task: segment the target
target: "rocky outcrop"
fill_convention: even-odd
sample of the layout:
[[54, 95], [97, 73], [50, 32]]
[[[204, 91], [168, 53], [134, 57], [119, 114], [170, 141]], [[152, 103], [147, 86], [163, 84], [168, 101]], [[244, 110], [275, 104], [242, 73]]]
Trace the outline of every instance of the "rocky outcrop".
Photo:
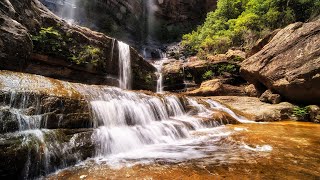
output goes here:
[[228, 84], [228, 80], [226, 78], [225, 80], [221, 79], [214, 79], [212, 80], [206, 81], [201, 84], [200, 88], [192, 91], [187, 92], [184, 94], [191, 96], [242, 96], [246, 95], [244, 91], [244, 88], [240, 86], [235, 86]]
[[260, 101], [268, 103], [277, 104], [281, 102], [281, 96], [279, 94], [275, 94], [271, 91], [270, 90], [266, 90], [260, 97]]
[[[86, 28], [69, 24], [52, 13], [37, 0], [31, 0], [20, 2], [7, 0], [0, 3], [0, 68], [9, 70], [27, 72], [70, 81], [92, 84], [100, 84], [117, 85], [117, 79], [119, 75], [119, 61], [118, 63], [119, 52], [117, 41], [100, 33], [92, 31]], [[133, 71], [138, 68], [143, 69], [137, 73], [133, 73], [135, 78], [139, 80], [133, 85], [133, 88], [139, 88], [153, 90], [155, 86], [155, 68], [144, 60], [135, 50], [131, 48], [131, 59]]]
[[165, 90], [179, 90], [184, 87], [183, 82], [192, 82], [193, 86], [199, 87], [201, 83], [213, 79], [228, 79], [228, 83], [231, 85], [237, 85], [241, 84], [245, 82], [239, 75], [239, 63], [243, 58], [239, 56], [237, 51], [229, 51], [229, 54], [221, 54], [213, 56], [207, 57], [207, 60], [201, 60], [196, 57], [191, 57], [187, 59], [187, 61], [176, 60], [172, 59], [165, 63], [162, 70], [163, 73]]
[[89, 27], [127, 42], [140, 49], [145, 44], [149, 45], [158, 41], [175, 40], [179, 39], [181, 35], [190, 31], [202, 22], [208, 12], [215, 9], [217, 1], [201, 0], [190, 0], [186, 1], [180, 0], [132, 0], [128, 1], [118, 0], [93, 0], [88, 3], [85, 1], [78, 1], [73, 5], [77, 7], [73, 17], [69, 17], [70, 12], [67, 12], [73, 7], [69, 7], [71, 3], [59, 3], [59, 1], [41, 0], [44, 4], [61, 17], [67, 18], [72, 18], [78, 23], [84, 26]]
[[309, 105], [311, 106], [307, 106], [307, 110], [309, 114], [309, 117], [311, 122], [320, 123], [320, 107], [316, 105]]
[[306, 23], [294, 23], [279, 31], [268, 44], [263, 47], [263, 49], [243, 62], [241, 68], [241, 74], [246, 80], [258, 87], [263, 87], [281, 95], [284, 98], [291, 101], [308, 104], [319, 103], [320, 95], [320, 20], [315, 20], [317, 21]]
[[293, 110], [295, 107], [294, 105], [287, 102], [282, 102], [278, 104], [273, 104], [265, 103], [260, 101], [259, 98], [253, 97], [226, 96], [215, 96], [209, 98], [217, 101], [225, 105], [231, 109], [235, 112], [249, 119], [249, 120], [253, 120], [259, 122], [269, 122], [285, 120], [293, 119]]
[[79, 90], [92, 86], [61, 81], [36, 75], [1, 70], [0, 73], [0, 171], [0, 177], [16, 179], [32, 179], [40, 175], [44, 175], [57, 169], [72, 165], [93, 156], [95, 148], [91, 138], [93, 131], [94, 123], [94, 119], [91, 114], [91, 109], [85, 99], [85, 95]]

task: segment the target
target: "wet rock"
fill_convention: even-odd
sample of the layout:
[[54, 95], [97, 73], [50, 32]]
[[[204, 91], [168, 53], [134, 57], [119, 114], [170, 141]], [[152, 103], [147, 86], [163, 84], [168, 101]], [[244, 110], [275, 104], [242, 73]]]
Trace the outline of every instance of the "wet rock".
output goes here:
[[307, 106], [307, 110], [309, 114], [310, 120], [311, 122], [320, 123], [320, 107], [316, 105], [309, 105], [311, 106]]
[[93, 126], [93, 119], [90, 114], [90, 108], [83, 94], [76, 89], [76, 84], [68, 83], [63, 81], [55, 80], [41, 76], [7, 71], [0, 71], [0, 84], [2, 85], [0, 91], [0, 133], [14, 132], [20, 129], [30, 129], [39, 128], [54, 129], [63, 128], [68, 129], [89, 128]]
[[53, 171], [57, 169], [72, 165], [85, 159], [92, 156], [94, 153], [94, 146], [91, 140], [92, 130], [66, 130], [44, 131], [37, 130], [23, 133], [0, 135], [0, 177], [7, 179], [9, 178], [16, 179], [32, 179]]
[[259, 100], [260, 98], [260, 101], [273, 104], [279, 104], [281, 101], [281, 96], [278, 94], [274, 94], [271, 90], [267, 90], [260, 96]]
[[0, 110], [0, 134], [10, 132], [18, 131], [19, 129], [19, 125], [18, 118], [15, 114], [11, 113], [9, 108], [5, 107], [2, 107]]
[[228, 84], [226, 84], [227, 80], [219, 79], [214, 79], [212, 80], [203, 82], [200, 87], [200, 88], [193, 91], [187, 92], [186, 91], [186, 95], [195, 96], [221, 96], [225, 95], [236, 96], [244, 96], [245, 94], [244, 89], [241, 87], [235, 86]]
[[185, 88], [184, 87], [184, 76], [183, 63], [180, 61], [174, 60], [170, 60], [163, 65], [162, 74], [163, 72], [163, 80], [164, 90], [168, 91], [172, 91]]
[[248, 81], [256, 86], [263, 85], [268, 89], [272, 89], [276, 93], [280, 94], [285, 99], [295, 102], [309, 104], [318, 103], [320, 98], [320, 47], [320, 19], [315, 21], [306, 23], [294, 23], [279, 31], [263, 49], [243, 62], [240, 70], [243, 77]]
[[222, 111], [214, 111], [212, 117], [208, 118], [202, 118], [202, 123], [207, 126], [210, 127], [214, 127], [222, 125], [231, 124], [239, 124], [241, 123], [227, 113]]
[[293, 110], [295, 106], [293, 104], [286, 102], [282, 102], [278, 104], [273, 104], [265, 103], [260, 101], [259, 98], [253, 97], [248, 97], [242, 96], [244, 97], [236, 96], [214, 96], [209, 98], [212, 99], [222, 103], [222, 104], [226, 105], [232, 110], [238, 114], [243, 116], [249, 119], [250, 120], [266, 122], [278, 121], [291, 119], [293, 114]]

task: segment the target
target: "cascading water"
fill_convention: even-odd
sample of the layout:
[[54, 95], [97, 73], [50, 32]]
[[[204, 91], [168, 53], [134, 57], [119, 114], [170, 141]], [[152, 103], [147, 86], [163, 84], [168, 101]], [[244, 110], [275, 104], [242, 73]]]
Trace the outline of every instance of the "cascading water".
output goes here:
[[[24, 165], [23, 171], [21, 175], [23, 179], [33, 179], [38, 176], [45, 175], [49, 173], [68, 166], [82, 160], [74, 150], [78, 141], [81, 140], [76, 135], [66, 138], [62, 136], [64, 130], [51, 130], [47, 129], [47, 124], [49, 116], [51, 115], [50, 110], [45, 108], [42, 104], [44, 100], [41, 96], [37, 96], [29, 92], [17, 92], [13, 91], [10, 93], [6, 93], [2, 100], [0, 111], [1, 122], [5, 122], [9, 119], [13, 127], [17, 124], [18, 129], [11, 129], [12, 133], [2, 134], [0, 132], [0, 144], [6, 141], [10, 141], [14, 140], [15, 146], [19, 151], [21, 156], [27, 156], [27, 160]], [[64, 120], [61, 116], [57, 121]], [[22, 87], [24, 81], [20, 81]]]
[[161, 59], [157, 61], [156, 60], [153, 64], [155, 68], [156, 66], [157, 72], [156, 71], [157, 80], [157, 85], [156, 92], [159, 93], [163, 93], [163, 72], [162, 74], [163, 65], [167, 60], [168, 59], [164, 56], [165, 57]]
[[[208, 125], [202, 122], [202, 116], [207, 118], [215, 112], [198, 103], [193, 98], [187, 98], [184, 103], [175, 95], [150, 96], [144, 94], [124, 91], [118, 88], [107, 87], [95, 89], [79, 88], [83, 94], [88, 94], [89, 101], [93, 111], [95, 122], [95, 129], [92, 138], [96, 145], [96, 155], [98, 161], [105, 161], [111, 165], [128, 164], [132, 160], [136, 160], [140, 161], [157, 158], [173, 158], [182, 159], [201, 156], [204, 154], [196, 150], [197, 146], [191, 148], [184, 143], [198, 142], [202, 140], [190, 138], [194, 130], [198, 131], [202, 129], [211, 128], [222, 124], [218, 123], [219, 122]], [[193, 107], [196, 111], [196, 116], [187, 115], [186, 106]], [[166, 149], [171, 146], [178, 146], [179, 151]]]
[[[69, 95], [73, 93], [77, 96], [85, 98], [92, 111], [90, 125], [80, 127], [88, 129], [84, 131], [79, 129], [59, 129], [59, 124], [66, 122], [65, 113], [74, 114], [68, 109], [64, 112], [66, 106], [69, 102], [64, 103], [62, 99], [30, 93], [12, 92], [5, 97], [1, 106], [0, 113], [5, 113], [7, 108], [12, 115], [11, 119], [19, 123], [19, 128], [13, 133], [4, 134], [0, 138], [0, 142], [4, 139], [21, 139], [22, 149], [27, 149], [27, 161], [24, 165], [24, 178], [34, 178], [80, 162], [89, 157], [93, 158], [99, 162], [104, 162], [112, 166], [125, 166], [137, 163], [151, 163], [160, 159], [169, 162], [184, 161], [188, 159], [206, 157], [210, 155], [206, 152], [213, 148], [221, 148], [204, 142], [214, 142], [223, 137], [228, 136], [230, 132], [221, 131], [217, 126], [224, 125], [219, 120], [211, 119], [216, 110], [224, 111], [240, 121], [245, 122], [244, 118], [240, 118], [230, 110], [214, 101], [165, 94], [151, 95], [123, 90], [119, 88], [103, 86], [94, 86], [63, 82], [57, 82], [59, 89], [63, 89], [61, 93]], [[31, 83], [32, 88], [41, 89], [45, 92], [49, 90], [60, 91], [52, 87], [57, 83], [38, 77], [34, 80], [27, 76], [24, 80], [21, 75], [6, 81], [8, 88], [18, 86], [26, 91]], [[90, 148], [92, 154], [86, 154]], [[71, 121], [78, 124], [77, 119]], [[53, 128], [52, 123], [58, 123]], [[59, 104], [51, 107], [50, 104]], [[72, 108], [77, 104], [72, 104]]]
[[129, 45], [126, 44], [120, 41], [118, 41], [119, 57], [119, 87], [123, 89], [131, 89], [132, 80], [131, 69], [131, 64], [130, 49]]

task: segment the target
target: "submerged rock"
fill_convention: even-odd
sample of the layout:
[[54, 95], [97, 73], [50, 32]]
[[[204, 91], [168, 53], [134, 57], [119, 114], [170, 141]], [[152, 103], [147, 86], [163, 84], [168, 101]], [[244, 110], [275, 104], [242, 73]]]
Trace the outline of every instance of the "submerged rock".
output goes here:
[[262, 86], [279, 94], [286, 99], [291, 101], [308, 104], [319, 103], [320, 95], [320, 19], [315, 21], [306, 23], [294, 23], [279, 31], [268, 44], [263, 47], [263, 49], [243, 62], [240, 70], [243, 77], [251, 83], [257, 86]]

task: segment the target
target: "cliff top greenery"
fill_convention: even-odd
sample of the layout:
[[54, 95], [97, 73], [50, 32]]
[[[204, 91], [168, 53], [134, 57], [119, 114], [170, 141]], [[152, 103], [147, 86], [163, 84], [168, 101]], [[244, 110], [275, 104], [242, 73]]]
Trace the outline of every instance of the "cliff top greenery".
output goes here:
[[301, 21], [303, 22], [315, 17], [320, 13], [320, 0], [219, 0], [217, 6], [216, 10], [207, 14], [206, 21], [193, 32], [184, 35], [182, 43], [189, 55], [212, 53], [213, 54], [224, 53], [231, 47], [242, 47], [248, 49], [253, 46], [256, 41], [275, 29], [280, 28], [297, 21]]

